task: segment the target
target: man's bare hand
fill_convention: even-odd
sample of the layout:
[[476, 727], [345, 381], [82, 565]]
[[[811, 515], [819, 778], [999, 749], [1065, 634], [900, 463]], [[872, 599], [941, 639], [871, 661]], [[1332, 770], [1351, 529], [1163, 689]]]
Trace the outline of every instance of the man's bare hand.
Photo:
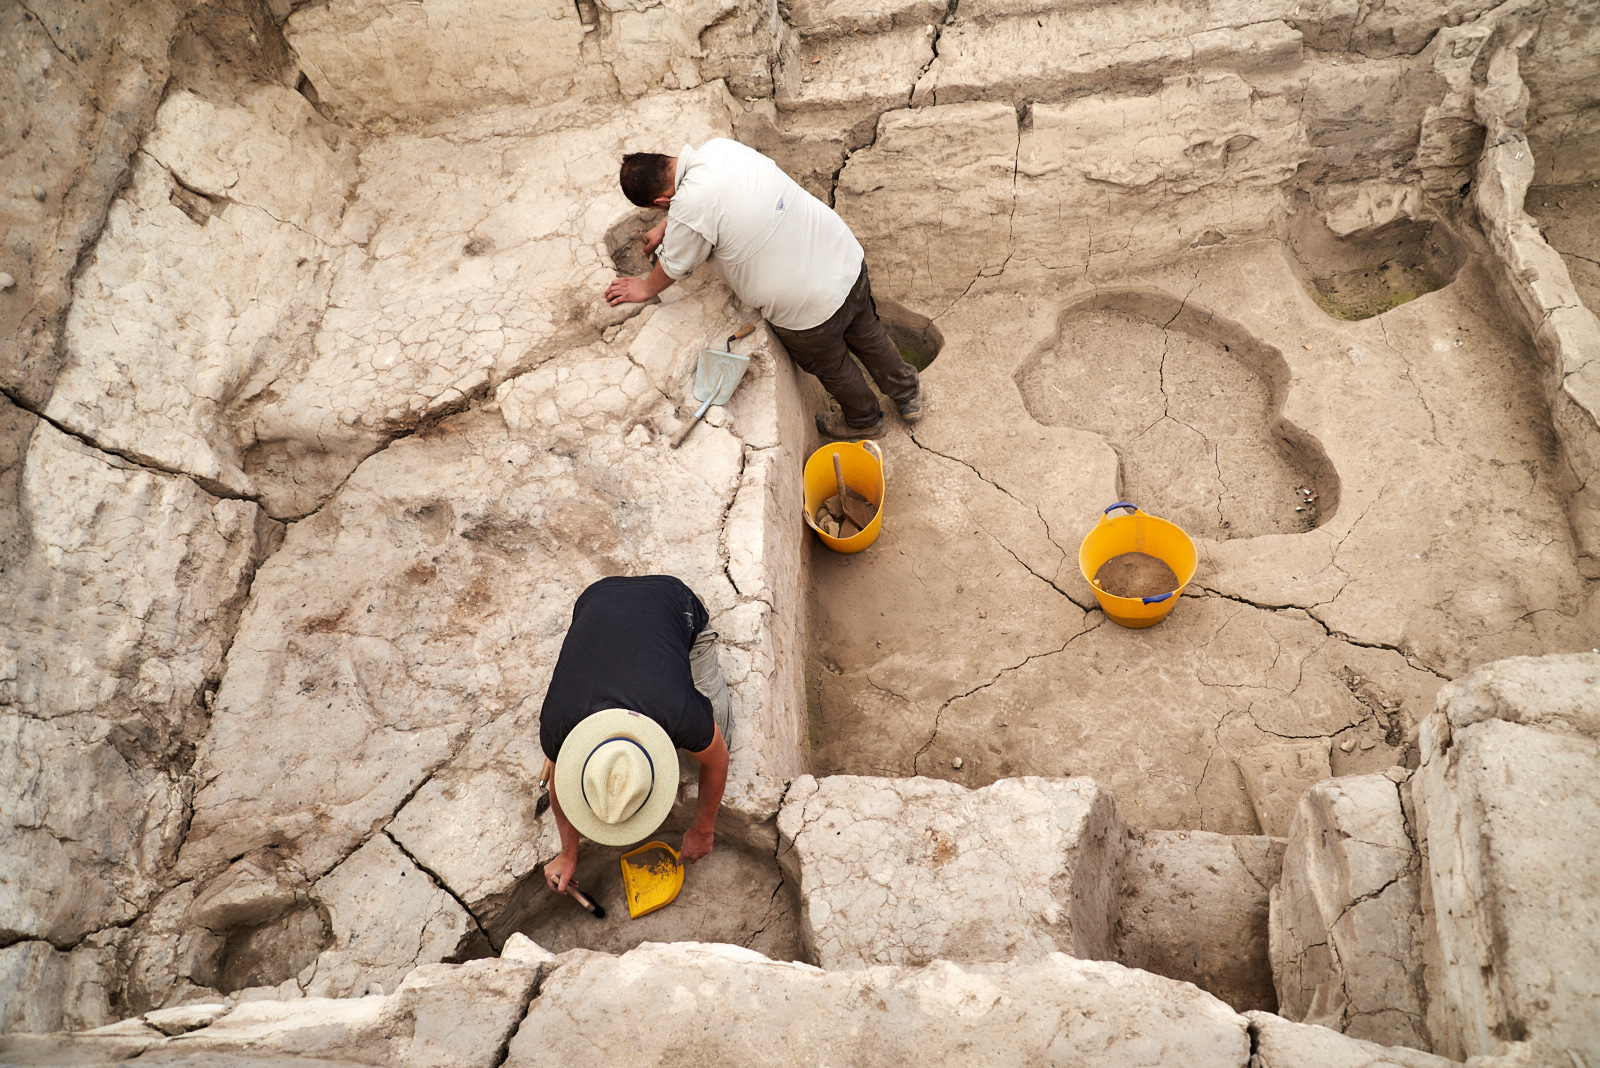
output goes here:
[[556, 893], [564, 893], [569, 885], [575, 886], [574, 873], [577, 860], [576, 851], [570, 854], [563, 852], [545, 865], [544, 872], [547, 884]]
[[645, 280], [637, 277], [619, 277], [610, 282], [605, 291], [605, 299], [609, 305], [614, 306], [625, 303], [641, 303], [648, 300], [655, 295], [649, 288]]
[[667, 221], [663, 219], [657, 226], [647, 231], [640, 231], [639, 236], [643, 237], [643, 253], [646, 258], [650, 257], [663, 241]]
[[702, 830], [692, 824], [684, 834], [679, 858], [688, 864], [698, 861], [712, 852], [714, 843], [714, 831], [710, 829]]

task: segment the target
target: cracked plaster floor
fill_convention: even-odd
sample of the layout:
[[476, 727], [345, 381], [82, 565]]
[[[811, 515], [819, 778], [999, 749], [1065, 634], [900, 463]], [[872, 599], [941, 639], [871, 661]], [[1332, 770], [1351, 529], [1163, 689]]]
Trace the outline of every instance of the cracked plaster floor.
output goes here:
[[[936, 776], [975, 787], [1011, 775], [1089, 775], [1112, 789], [1132, 827], [1285, 835], [1295, 800], [1311, 781], [1400, 763], [1441, 682], [1498, 657], [1591, 648], [1597, 631], [1594, 585], [1578, 573], [1533, 351], [1505, 323], [1483, 268], [1469, 262], [1451, 285], [1367, 322], [1335, 322], [1315, 307], [1275, 242], [1202, 252], [1116, 287], [1051, 289], [986, 278], [937, 321], [947, 345], [926, 376], [931, 402], [913, 437], [897, 423], [884, 443], [889, 489], [882, 537], [867, 553], [843, 557], [813, 546], [812, 644], [806, 673], [814, 772]], [[1113, 447], [1056, 392], [1121, 379], [1125, 395], [1108, 402], [1160, 411], [1149, 354], [1127, 344], [1153, 345], [1169, 318], [1203, 333], [1250, 337], [1281, 353], [1288, 376], [1280, 416], [1327, 457], [1322, 495], [1337, 501], [1310, 531], [1215, 540], [1234, 481], [1203, 494], [1182, 477], [1184, 453], [1141, 452], [1133, 434]], [[1140, 504], [1156, 515], [1194, 511], [1201, 566], [1177, 609], [1161, 626], [1138, 632], [1107, 623], [1075, 565], [1077, 542], [1130, 481], [1139, 481]], [[1293, 524], [1293, 478], [1280, 472], [1245, 489], [1234, 511]], [[1114, 290], [1148, 322], [1137, 331], [1081, 329], [1061, 309], [1092, 303]], [[1187, 382], [1225, 381], [1215, 360], [1195, 363]], [[1047, 414], [1040, 393], [1061, 401]]]

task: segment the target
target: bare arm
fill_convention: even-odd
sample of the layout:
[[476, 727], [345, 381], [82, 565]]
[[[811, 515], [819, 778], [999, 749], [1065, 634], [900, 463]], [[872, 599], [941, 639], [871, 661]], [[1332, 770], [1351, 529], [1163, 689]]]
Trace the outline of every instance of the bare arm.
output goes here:
[[649, 230], [640, 232], [640, 235], [643, 239], [643, 253], [648, 258], [663, 241], [667, 224], [667, 217], [663, 216], [657, 225]]
[[714, 825], [725, 789], [728, 770], [729, 754], [719, 728], [715, 727], [713, 741], [705, 750], [688, 754], [700, 764], [698, 795], [695, 818], [684, 835], [681, 853], [684, 860], [691, 863], [711, 853], [714, 842]]
[[561, 842], [561, 852], [544, 867], [547, 884], [558, 893], [564, 893], [569, 885], [575, 885], [573, 877], [577, 860], [580, 837], [579, 833], [563, 812], [555, 787], [553, 764], [547, 759], [545, 768], [551, 804]]

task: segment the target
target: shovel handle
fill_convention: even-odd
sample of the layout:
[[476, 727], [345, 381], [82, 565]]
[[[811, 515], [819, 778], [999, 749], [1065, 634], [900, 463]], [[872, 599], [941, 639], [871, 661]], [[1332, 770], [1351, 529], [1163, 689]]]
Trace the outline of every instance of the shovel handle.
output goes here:
[[701, 403], [690, 423], [677, 433], [670, 441], [670, 447], [675, 450], [682, 444], [697, 423], [701, 420], [712, 405], [715, 398], [722, 390], [725, 375], [719, 373], [716, 384], [709, 397]]
[[670, 441], [670, 448], [675, 450], [680, 447], [700, 420], [700, 416], [698, 414], [678, 432], [674, 436]]
[[670, 442], [670, 448], [675, 449], [679, 448], [710, 407], [713, 399], [709, 398], [702, 403], [695, 413], [692, 420], [673, 437]]

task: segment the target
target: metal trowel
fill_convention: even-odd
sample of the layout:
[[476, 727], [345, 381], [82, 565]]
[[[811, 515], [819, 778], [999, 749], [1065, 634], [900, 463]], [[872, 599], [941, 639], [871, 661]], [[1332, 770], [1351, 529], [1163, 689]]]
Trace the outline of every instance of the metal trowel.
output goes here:
[[[692, 420], [671, 439], [670, 446], [674, 449], [679, 447], [713, 404], [725, 406], [748, 367], [750, 358], [727, 351], [706, 348], [700, 352], [693, 385], [693, 395], [701, 403]], [[754, 331], [755, 324], [750, 324], [728, 338], [728, 344]]]

